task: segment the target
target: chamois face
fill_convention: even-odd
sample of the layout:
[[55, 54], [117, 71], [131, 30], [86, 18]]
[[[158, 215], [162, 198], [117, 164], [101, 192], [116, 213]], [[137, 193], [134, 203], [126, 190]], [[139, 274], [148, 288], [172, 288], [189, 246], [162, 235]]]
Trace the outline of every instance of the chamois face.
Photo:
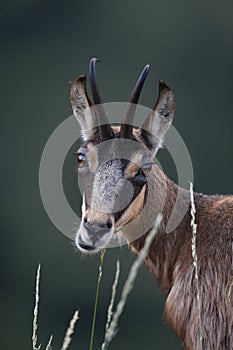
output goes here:
[[119, 133], [116, 127], [113, 129], [114, 135], [113, 139], [97, 144], [92, 141], [88, 141], [83, 144], [77, 152], [78, 171], [84, 194], [83, 199], [83, 216], [81, 225], [76, 238], [76, 244], [82, 251], [95, 252], [104, 247], [108, 244], [112, 237], [113, 233], [119, 231], [123, 225], [128, 223], [133, 217], [134, 211], [132, 206], [137, 205], [138, 212], [142, 210], [147, 190], [147, 181], [152, 169], [153, 159], [153, 153], [147, 149], [137, 136], [136, 131], [132, 140], [123, 139], [119, 139]]
[[164, 135], [171, 124], [174, 114], [174, 95], [171, 89], [164, 83], [160, 82], [159, 87], [159, 97], [155, 105], [153, 113], [147, 116], [141, 127], [135, 131], [133, 127], [133, 116], [140, 92], [148, 72], [149, 66], [145, 67], [140, 76], [130, 99], [131, 104], [126, 112], [122, 125], [118, 127], [110, 125], [105, 111], [102, 105], [96, 83], [95, 72], [96, 59], [92, 59], [90, 63], [90, 78], [94, 104], [90, 100], [86, 91], [86, 81], [85, 76], [81, 76], [73, 82], [71, 89], [71, 102], [74, 114], [81, 126], [82, 135], [84, 142], [77, 152], [78, 171], [83, 191], [82, 221], [76, 236], [76, 245], [83, 253], [94, 253], [107, 246], [114, 234], [119, 231], [142, 211], [147, 194], [148, 184], [153, 165], [155, 154], [162, 143]]

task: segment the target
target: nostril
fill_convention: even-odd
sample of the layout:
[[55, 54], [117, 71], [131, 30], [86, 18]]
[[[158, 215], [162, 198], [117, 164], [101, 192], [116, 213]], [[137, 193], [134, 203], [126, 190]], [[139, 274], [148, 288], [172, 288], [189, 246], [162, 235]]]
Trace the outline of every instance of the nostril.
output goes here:
[[90, 239], [95, 241], [99, 239], [99, 237], [111, 232], [111, 230], [113, 226], [113, 221], [110, 219], [109, 219], [104, 223], [98, 223], [98, 225], [94, 225], [88, 221], [88, 220], [85, 216], [83, 219], [83, 225]]
[[113, 225], [111, 220], [108, 220], [106, 224], [107, 228], [110, 229], [111, 229]]

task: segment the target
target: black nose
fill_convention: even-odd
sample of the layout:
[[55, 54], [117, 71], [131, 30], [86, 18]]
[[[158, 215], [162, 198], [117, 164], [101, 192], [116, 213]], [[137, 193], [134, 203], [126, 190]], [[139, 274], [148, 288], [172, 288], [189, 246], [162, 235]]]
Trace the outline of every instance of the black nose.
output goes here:
[[113, 225], [112, 221], [110, 220], [103, 224], [102, 223], [97, 226], [89, 223], [85, 217], [84, 220], [84, 226], [87, 231], [89, 235], [94, 244], [100, 237], [104, 235], [110, 231]]

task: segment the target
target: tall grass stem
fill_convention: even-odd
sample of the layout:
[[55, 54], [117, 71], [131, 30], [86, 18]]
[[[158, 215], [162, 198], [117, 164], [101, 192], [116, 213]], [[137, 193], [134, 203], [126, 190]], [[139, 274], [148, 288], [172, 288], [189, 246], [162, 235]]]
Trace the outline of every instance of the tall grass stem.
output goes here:
[[52, 334], [49, 339], [48, 343], [45, 350], [52, 350], [52, 346], [51, 343], [52, 345], [53, 336]]
[[68, 328], [67, 329], [63, 342], [61, 349], [62, 350], [67, 350], [70, 344], [72, 339], [72, 335], [74, 332], [75, 325], [77, 321], [79, 318], [79, 311], [76, 310], [71, 320]]
[[94, 307], [92, 324], [91, 333], [89, 350], [93, 350], [93, 345], [95, 329], [96, 320], [97, 308], [98, 304], [99, 292], [102, 275], [103, 262], [104, 260], [105, 250], [102, 250], [100, 256], [100, 261], [98, 278], [96, 291], [95, 302]]
[[116, 294], [117, 288], [120, 272], [120, 264], [119, 259], [116, 264], [116, 271], [114, 281], [112, 287], [112, 291], [110, 303], [108, 309], [107, 316], [107, 320], [105, 330], [105, 336], [104, 341], [101, 347], [102, 350], [105, 350], [107, 342], [107, 335], [108, 331], [112, 318], [113, 312], [113, 308]]
[[33, 315], [34, 315], [33, 319], [32, 334], [32, 344], [33, 350], [39, 350], [41, 346], [42, 345], [37, 346], [37, 342], [38, 338], [37, 334], [38, 326], [38, 322], [39, 304], [39, 295], [40, 279], [40, 275], [41, 265], [39, 264], [37, 269], [36, 280], [36, 284], [35, 299], [35, 303]]
[[105, 339], [105, 345], [104, 350], [106, 350], [113, 339], [117, 334], [118, 328], [119, 319], [122, 313], [126, 303], [128, 296], [132, 290], [134, 285], [134, 282], [137, 276], [140, 267], [146, 258], [148, 254], [150, 246], [156, 235], [162, 219], [162, 215], [159, 214], [153, 227], [147, 237], [145, 241], [144, 245], [140, 251], [130, 270], [127, 278], [122, 290], [121, 298], [118, 304], [115, 312], [113, 315], [112, 320], [108, 329]]
[[198, 312], [199, 333], [200, 350], [202, 350], [202, 339], [203, 339], [202, 335], [202, 331], [201, 310], [201, 306], [200, 291], [199, 287], [198, 268], [198, 260], [196, 248], [197, 225], [195, 221], [195, 217], [196, 211], [194, 199], [193, 189], [193, 185], [190, 181], [190, 192], [191, 212], [191, 218], [192, 238], [191, 244], [192, 250], [193, 263], [195, 270], [195, 274], [196, 292]]

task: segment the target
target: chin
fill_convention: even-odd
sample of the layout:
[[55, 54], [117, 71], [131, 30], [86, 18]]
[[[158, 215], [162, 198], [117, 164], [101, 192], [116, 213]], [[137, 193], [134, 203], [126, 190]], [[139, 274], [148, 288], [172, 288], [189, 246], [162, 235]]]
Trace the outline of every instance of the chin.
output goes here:
[[87, 254], [95, 254], [99, 252], [107, 247], [109, 242], [110, 242], [111, 238], [112, 235], [109, 235], [109, 237], [105, 237], [105, 239], [101, 239], [97, 241], [94, 243], [92, 242], [88, 239], [84, 239], [81, 234], [82, 233], [78, 232], [77, 235], [75, 242], [75, 243], [77, 247], [82, 253]]
[[77, 247], [82, 253], [87, 254], [94, 254], [98, 253], [101, 249], [101, 248], [95, 246], [95, 245], [87, 243], [80, 237], [82, 236], [78, 234], [76, 239], [75, 242]]

